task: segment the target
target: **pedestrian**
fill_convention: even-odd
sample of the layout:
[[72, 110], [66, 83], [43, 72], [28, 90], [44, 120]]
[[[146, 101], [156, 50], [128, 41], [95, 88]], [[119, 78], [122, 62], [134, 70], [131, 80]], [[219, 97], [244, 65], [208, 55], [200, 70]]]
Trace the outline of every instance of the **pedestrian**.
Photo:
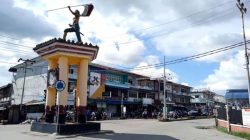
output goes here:
[[94, 121], [96, 120], [96, 113], [93, 111], [91, 114], [91, 120]]
[[142, 114], [142, 117], [145, 119], [147, 119], [148, 113], [146, 109], [145, 109]]

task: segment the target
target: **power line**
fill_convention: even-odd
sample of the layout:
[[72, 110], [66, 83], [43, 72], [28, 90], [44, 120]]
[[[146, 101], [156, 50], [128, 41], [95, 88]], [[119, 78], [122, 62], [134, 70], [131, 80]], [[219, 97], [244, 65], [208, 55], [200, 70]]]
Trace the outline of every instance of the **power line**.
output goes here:
[[[165, 65], [169, 65], [178, 63], [187, 61], [203, 57], [214, 54], [224, 51], [229, 50], [234, 48], [239, 47], [243, 45], [243, 43], [239, 43], [241, 44], [237, 44], [237, 46], [232, 45], [234, 46], [227, 48], [229, 47], [226, 47], [218, 49], [203, 53], [191, 56], [181, 58], [169, 61], [166, 61]], [[137, 68], [133, 70], [140, 70], [148, 67], [150, 68], [153, 67], [160, 67], [164, 65], [164, 63], [157, 63], [159, 64], [144, 66], [145, 67], [140, 67], [137, 69]]]
[[[0, 41], [1, 42], [7, 44], [15, 45], [25, 47], [23, 48], [27, 48], [29, 49], [34, 47], [30, 46], [22, 45], [10, 42], [4, 41]], [[169, 31], [165, 32], [164, 32], [160, 34], [155, 34], [157, 35], [150, 36], [146, 38], [143, 39], [145, 40], [161, 36], [165, 35], [169, 33]], [[215, 8], [211, 8], [209, 9], [203, 10], [189, 15], [184, 18], [186, 18], [191, 17], [198, 14], [199, 13], [209, 10], [213, 9]], [[140, 40], [134, 40], [132, 41], [125, 42], [119, 43], [116, 44], [118, 45], [123, 45], [132, 43], [142, 41]], [[217, 6], [215, 7], [219, 7], [221, 6], [228, 3], [228, 2], [220, 4]], [[155, 25], [157, 26], [165, 24], [168, 24], [166, 23], [162, 23], [164, 24]], [[148, 27], [147, 29], [155, 27], [156, 26], [151, 26], [153, 27]], [[177, 20], [177, 19], [174, 20], [170, 22], [178, 21]], [[13, 38], [9, 37], [7, 38], [15, 39], [17, 38]], [[217, 17], [221, 15], [215, 15], [214, 17], [218, 16]], [[178, 20], [181, 20], [181, 18], [178, 18]], [[205, 19], [208, 20], [207, 16]], [[202, 22], [198, 24], [195, 25], [198, 25], [202, 23]], [[0, 36], [4, 36], [2, 35], [0, 35]], [[19, 40], [21, 39], [16, 39]], [[211, 18], [210, 16], [209, 18]], [[202, 21], [201, 19], [200, 21]], [[7, 37], [6, 35], [5, 37]], [[120, 65], [119, 67], [121, 67]], [[125, 68], [124, 66], [123, 68]]]
[[[108, 64], [109, 65], [115, 66], [116, 68], [116, 66], [122, 68], [127, 69], [129, 68], [121, 65], [115, 64], [109, 62], [101, 61], [103, 60], [99, 60], [96, 62], [104, 63]], [[96, 63], [98, 64], [100, 63]]]
[[[32, 46], [27, 46], [13, 43], [9, 42], [1, 42], [3, 43], [15, 45], [26, 47], [32, 48], [30, 47]], [[162, 35], [157, 35], [151, 37], [154, 37], [160, 36], [165, 34], [160, 34]], [[187, 17], [191, 16], [191, 15], [195, 15], [199, 12], [192, 14], [188, 16]], [[135, 42], [137, 41], [132, 41], [129, 43]], [[126, 43], [122, 43], [125, 44], [130, 42], [124, 42]], [[217, 17], [220, 15], [216, 15]], [[149, 39], [150, 37], [146, 38]], [[204, 9], [203, 11], [205, 11]], [[125, 68], [124, 66], [123, 68]], [[225, 2], [225, 4], [226, 4], [226, 3]], [[210, 18], [211, 18], [211, 17], [210, 16]], [[165, 24], [166, 24], [166, 23], [165, 22]], [[157, 25], [156, 24], [156, 26], [157, 26]], [[150, 28], [150, 27], [149, 26], [149, 28]], [[121, 43], [120, 42], [120, 44], [121, 44]]]
[[[210, 19], [217, 18], [223, 16], [227, 14], [223, 13], [223, 14], [214, 15], [209, 17], [204, 17], [203, 19], [199, 20], [199, 23], [195, 25], [199, 25], [200, 25], [207, 22], [203, 22]], [[159, 31], [161, 32], [156, 32], [156, 33], [160, 33], [161, 34], [157, 34], [153, 33], [156, 35], [149, 36], [145, 38], [142, 39], [146, 40], [154, 38], [161, 36], [163, 36], [169, 33], [169, 30], [164, 32], [161, 31], [165, 31], [163, 30]], [[23, 48], [32, 49], [33, 47], [34, 46], [30, 46], [18, 44], [6, 41], [0, 41], [2, 43], [14, 45], [18, 46], [22, 46]], [[136, 40], [129, 41], [120, 43], [115, 44], [117, 45], [122, 45], [129, 44], [141, 41], [140, 39], [136, 39]], [[185, 29], [187, 29], [191, 28], [189, 27], [187, 28]], [[192, 28], [194, 25], [191, 25]], [[10, 39], [14, 39], [16, 38], [12, 38]], [[21, 39], [17, 39], [15, 40], [19, 40]], [[114, 44], [112, 43], [111, 43], [112, 45]], [[187, 17], [189, 17], [188, 15]], [[206, 20], [203, 20], [204, 19]], [[179, 29], [180, 31], [180, 28]]]
[[[232, 2], [233, 2], [232, 0], [230, 1], [224, 2], [210, 8], [209, 8], [195, 12], [188, 15], [173, 19], [168, 21], [164, 23], [159, 24], [147, 27], [139, 29], [133, 30], [135, 32], [146, 30], [159, 27], [162, 26], [172, 23], [176, 22], [180, 20], [182, 20], [186, 18], [192, 17], [196, 15], [200, 14], [204, 12], [210, 11], [222, 6], [223, 6]], [[116, 37], [121, 35], [123, 34], [118, 35], [120, 34], [116, 35], [111, 36], [113, 37], [114, 36]], [[124, 34], [126, 34], [125, 32]]]
[[[21, 53], [24, 54], [22, 53], [29, 54], [34, 52], [28, 50], [24, 50], [23, 48], [16, 49], [3, 47], [1, 48], [0, 49], [1, 50], [5, 50], [13, 52]], [[0, 44], [2, 44], [1, 42]]]
[[[203, 23], [208, 23], [208, 20], [213, 20], [217, 18], [221, 18], [225, 16], [230, 14], [233, 11], [228, 11], [230, 12], [221, 13], [223, 14], [214, 15], [209, 17], [205, 17], [202, 19], [197, 22], [199, 23], [193, 24], [192, 24], [188, 27], [184, 29], [182, 29], [182, 31], [185, 30], [190, 29], [190, 28], [195, 26], [205, 24]], [[155, 33], [160, 33], [158, 34], [153, 35], [143, 38], [143, 40], [147, 40], [158, 37], [162, 36], [167, 35], [170, 33], [170, 30], [168, 30], [164, 32], [161, 32], [165, 30], [163, 30], [160, 31]], [[124, 42], [114, 44], [116, 45], [124, 45], [133, 43], [141, 41], [141, 39], [135, 39], [135, 40]], [[181, 28], [178, 28], [178, 30], [181, 30]]]
[[[166, 61], [165, 65], [175, 64], [178, 63], [191, 60], [207, 56], [221, 52], [222, 52], [238, 47], [242, 46], [245, 43], [241, 42], [239, 43], [237, 43], [232, 45], [217, 49], [202, 53], [190, 56], [177, 59], [169, 61]], [[133, 68], [130, 69], [132, 70], [139, 70], [155, 67], [160, 67], [164, 65], [164, 63], [160, 62], [162, 63], [159, 63], [151, 65], [144, 66]], [[250, 43], [249, 39], [247, 42], [247, 44]]]
[[0, 63], [13, 64], [17, 64], [19, 63], [15, 63], [4, 61], [0, 61]]
[[32, 48], [34, 47], [31, 46], [23, 45], [10, 42], [6, 41], [0, 41], [2, 43], [9, 44], [13, 45], [20, 46], [31, 49]]
[[[186, 57], [184, 57], [168, 61], [165, 62], [165, 65], [169, 65], [183, 62], [189, 61], [191, 60], [200, 58], [211, 55], [221, 52], [222, 52], [236, 48], [241, 46], [245, 43], [242, 42], [241, 42], [239, 43], [238, 43], [224, 47], [213, 50], [206, 52], [190, 56]], [[132, 73], [128, 71], [131, 70], [140, 70], [147, 69], [155, 67], [160, 67], [164, 65], [164, 63], [160, 62], [162, 63], [160, 63], [144, 66], [134, 68], [126, 69], [127, 70], [123, 69], [118, 69], [116, 70], [120, 70], [122, 71]], [[89, 70], [92, 71], [117, 71], [115, 70]], [[246, 43], [249, 44], [250, 42], [250, 41], [249, 39]], [[37, 67], [42, 67], [40, 66], [34, 66]], [[1, 62], [3, 63], [3, 61], [0, 61]], [[46, 66], [41, 66], [44, 67]]]
[[[5, 35], [2, 35], [0, 34], [1, 37], [9, 38], [9, 39], [22, 41], [24, 40], [18, 38], [10, 37], [10, 34], [9, 36]], [[28, 41], [24, 41], [27, 42], [28, 42], [34, 45], [37, 45], [35, 43]]]
[[[138, 31], [146, 30], [161, 26], [174, 22], [185, 19], [186, 18], [187, 18], [197, 15], [201, 13], [215, 9], [231, 2], [233, 1], [228, 1], [230, 2], [224, 2], [220, 4], [218, 4], [218, 5], [211, 8], [210, 8], [196, 12], [193, 13], [189, 15], [185, 16], [169, 21], [165, 23], [160, 24], [148, 27], [136, 30], [135, 29], [136, 33]], [[118, 45], [122, 45], [136, 42], [141, 41], [139, 40], [135, 40], [133, 41], [118, 43]], [[20, 40], [20, 39], [15, 38], [2, 35], [0, 35], [1, 36], [6, 37], [11, 39]], [[16, 43], [7, 42], [10, 44], [22, 46], [23, 46], [25, 45], [14, 44]], [[169, 32], [166, 32], [166, 33], [159, 35], [154, 35], [153, 37], [161, 36]], [[33, 48], [30, 46], [24, 46], [26, 47]], [[147, 39], [151, 38], [152, 37], [148, 37]], [[218, 15], [219, 14], [215, 15], [218, 16]], [[32, 44], [34, 44], [33, 42]], [[116, 36], [117, 38], [117, 35]]]

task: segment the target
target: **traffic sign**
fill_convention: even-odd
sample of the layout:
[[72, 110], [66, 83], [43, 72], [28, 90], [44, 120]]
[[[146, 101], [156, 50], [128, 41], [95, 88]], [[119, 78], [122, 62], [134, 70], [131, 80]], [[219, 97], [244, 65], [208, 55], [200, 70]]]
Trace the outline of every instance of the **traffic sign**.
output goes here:
[[65, 88], [65, 82], [61, 80], [58, 80], [55, 84], [56, 90], [60, 92], [64, 90]]

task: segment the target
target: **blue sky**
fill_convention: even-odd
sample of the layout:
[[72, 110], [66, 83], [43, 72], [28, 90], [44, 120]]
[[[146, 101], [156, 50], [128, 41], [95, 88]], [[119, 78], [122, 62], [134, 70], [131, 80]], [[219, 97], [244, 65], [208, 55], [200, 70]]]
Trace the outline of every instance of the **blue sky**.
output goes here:
[[216, 63], [204, 63], [192, 61], [188, 61], [190, 62], [185, 62], [173, 65], [171, 65], [167, 66], [167, 68], [174, 72], [178, 73], [179, 77], [179, 80], [185, 82], [189, 83], [190, 85], [194, 85], [198, 86], [202, 80], [206, 78], [208, 75], [213, 73], [213, 70], [217, 68], [218, 66], [218, 64]]
[[[198, 0], [187, 1], [181, 0], [156, 0], [152, 1], [134, 0], [119, 1], [115, 0], [104, 1], [96, 0], [88, 0], [84, 1], [78, 0], [37, 0], [33, 1], [19, 0], [0, 0], [0, 14], [2, 21], [0, 24], [0, 50], [2, 55], [0, 57], [0, 86], [11, 82], [11, 73], [7, 72], [8, 68], [16, 64], [19, 58], [32, 58], [38, 55], [31, 50], [37, 44], [55, 37], [62, 37], [63, 31], [72, 21], [72, 14], [66, 9], [50, 12], [46, 12], [46, 10], [73, 5], [77, 5], [87, 3], [92, 3], [95, 7], [90, 17], [84, 17], [80, 19], [80, 24], [81, 30], [84, 34], [83, 41], [88, 43], [97, 44], [100, 48], [98, 56], [94, 62], [107, 65], [118, 68], [157, 78], [163, 76], [163, 67], [148, 67], [146, 66], [162, 63], [164, 55], [167, 61], [190, 56], [206, 52], [244, 41], [242, 35], [242, 25], [239, 11], [235, 5], [236, 1], [232, 0], [208, 0], [204, 1]], [[166, 72], [171, 75], [173, 81], [179, 83], [188, 85], [195, 88], [207, 88], [218, 93], [223, 94], [227, 89], [234, 88], [247, 88], [247, 84], [243, 46], [230, 50], [185, 62], [169, 65], [166, 66]], [[250, 30], [249, 21], [250, 15], [248, 13], [245, 18], [247, 40], [249, 37]], [[69, 34], [67, 38], [76, 40], [75, 34]], [[246, 8], [250, 7], [250, 3], [244, 0]], [[142, 66], [147, 67], [146, 69], [135, 70]], [[81, 12], [84, 7], [77, 7]]]

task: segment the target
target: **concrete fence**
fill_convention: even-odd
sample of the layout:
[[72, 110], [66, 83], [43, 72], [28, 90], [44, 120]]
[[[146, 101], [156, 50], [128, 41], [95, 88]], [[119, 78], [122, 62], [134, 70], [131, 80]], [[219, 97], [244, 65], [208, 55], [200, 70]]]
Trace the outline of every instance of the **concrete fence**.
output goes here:
[[237, 132], [246, 133], [250, 134], [250, 128], [249, 126], [245, 126], [236, 124], [232, 124], [228, 125], [228, 121], [223, 120], [219, 119], [217, 119], [217, 127], [220, 127], [230, 129], [230, 132]]
[[222, 107], [218, 109], [217, 108], [217, 113], [218, 113], [216, 118], [216, 126], [219, 127], [225, 128], [229, 131], [227, 132], [237, 132], [246, 133], [250, 134], [250, 126], [248, 125], [243, 125], [242, 111], [241, 109], [239, 110], [233, 108], [229, 106], [227, 107]]

